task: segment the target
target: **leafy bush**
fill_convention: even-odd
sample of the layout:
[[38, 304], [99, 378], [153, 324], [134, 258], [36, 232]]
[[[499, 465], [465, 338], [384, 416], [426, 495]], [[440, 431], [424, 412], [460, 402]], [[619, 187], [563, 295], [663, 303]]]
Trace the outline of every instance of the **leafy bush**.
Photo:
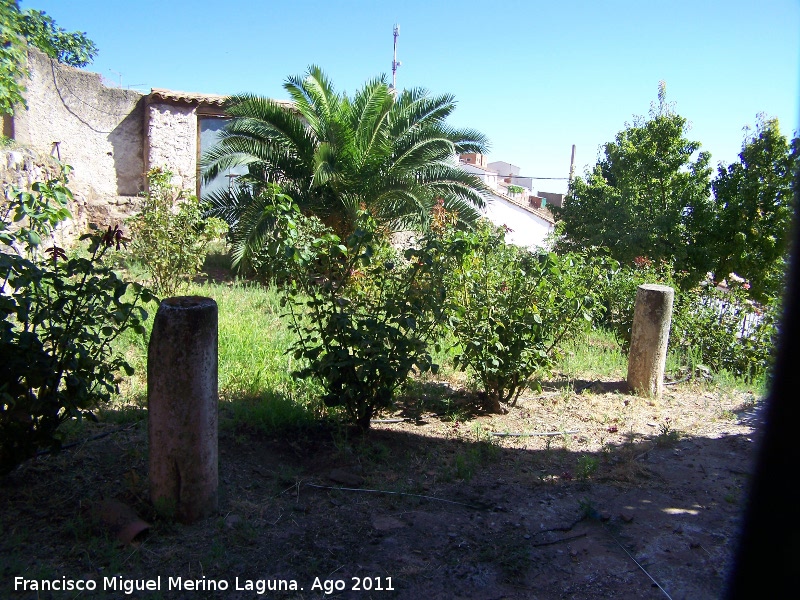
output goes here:
[[172, 172], [155, 167], [148, 172], [148, 192], [145, 196], [141, 211], [128, 220], [132, 238], [131, 247], [131, 257], [140, 263], [149, 273], [154, 291], [161, 296], [173, 296], [187, 283], [188, 279], [197, 274], [202, 267], [209, 243], [219, 238], [227, 228], [222, 221], [214, 218], [205, 219], [198, 198], [171, 184]]
[[462, 352], [455, 359], [457, 366], [474, 373], [487, 396], [489, 410], [500, 411], [502, 402], [515, 402], [534, 374], [547, 372], [559, 354], [561, 345], [587, 326], [601, 309], [599, 291], [604, 287], [600, 284], [609, 266], [604, 258], [589, 259], [586, 254], [569, 254], [562, 256], [544, 252], [538, 254], [504, 243], [504, 231], [483, 222], [475, 232], [454, 232], [455, 242], [464, 246], [452, 274], [453, 328]]
[[716, 372], [725, 370], [749, 380], [756, 378], [768, 372], [771, 367], [777, 338], [778, 302], [774, 301], [762, 308], [749, 300], [740, 288], [732, 288], [725, 291], [709, 286], [678, 293], [669, 346], [683, 364], [692, 368], [699, 362]]
[[434, 235], [424, 239], [418, 248], [408, 249], [401, 255], [389, 245], [372, 216], [366, 211], [359, 211], [353, 233], [343, 240], [313, 217], [304, 217], [290, 199], [279, 194], [267, 195], [259, 212], [272, 228], [261, 253], [274, 265], [284, 264], [285, 297], [283, 303], [288, 308], [298, 339], [293, 348], [293, 357], [306, 363], [295, 373], [301, 377], [317, 377], [324, 387], [324, 403], [330, 407], [343, 407], [349, 421], [366, 430], [375, 412], [392, 405], [395, 393], [414, 368], [419, 372], [436, 371], [427, 345], [435, 333], [437, 324], [444, 319], [445, 291], [439, 258], [443, 245]]
[[59, 448], [60, 439], [57, 429], [66, 420], [90, 415], [92, 409], [118, 391], [116, 373], [121, 369], [130, 375], [133, 370], [123, 357], [113, 353], [112, 342], [128, 328], [144, 334], [143, 321], [148, 317], [141, 305], [153, 299], [150, 292], [139, 285], [122, 281], [102, 261], [110, 248], [123, 243], [122, 232], [116, 229], [80, 238], [89, 241], [89, 256], [68, 253], [55, 245], [43, 250], [43, 242], [59, 223], [70, 216], [67, 204], [72, 195], [63, 180], [33, 184], [31, 192], [14, 190], [0, 220], [0, 240], [10, 251], [0, 253], [0, 313], [3, 319], [0, 335], [0, 473], [6, 473], [41, 447]]
[[606, 292], [607, 311], [605, 322], [614, 332], [624, 352], [629, 352], [637, 286], [646, 283], [658, 283], [675, 288], [675, 296], [668, 349], [686, 366], [692, 368], [701, 364], [716, 372], [726, 370], [749, 379], [755, 378], [765, 373], [770, 368], [777, 335], [778, 300], [773, 300], [765, 306], [760, 306], [748, 300], [744, 289], [737, 285], [723, 291], [710, 284], [683, 291], [675, 283], [670, 264], [654, 264], [646, 258], [638, 257], [634, 266], [619, 269], [612, 276]]

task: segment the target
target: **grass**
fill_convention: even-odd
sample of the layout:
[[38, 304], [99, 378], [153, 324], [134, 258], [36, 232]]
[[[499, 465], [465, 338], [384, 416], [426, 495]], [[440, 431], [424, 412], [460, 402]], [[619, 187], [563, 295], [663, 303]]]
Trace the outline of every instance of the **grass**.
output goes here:
[[[282, 319], [278, 291], [249, 283], [220, 284], [216, 283], [191, 284], [183, 293], [213, 298], [217, 302], [219, 310], [218, 352], [219, 356], [219, 393], [223, 417], [229, 417], [235, 423], [246, 423], [248, 428], [268, 432], [309, 423], [318, 419], [324, 413], [323, 408], [317, 400], [318, 390], [313, 382], [295, 379], [291, 374], [296, 364], [287, 352], [293, 341], [292, 333]], [[129, 330], [118, 342], [135, 371], [135, 375], [125, 382], [119, 402], [113, 407], [115, 414], [122, 410], [128, 411], [146, 405], [147, 344], [152, 323], [151, 317], [147, 335], [142, 337]], [[151, 305], [148, 310], [153, 317], [157, 306]]]
[[[622, 351], [613, 333], [597, 327], [565, 345], [563, 357], [556, 369], [569, 379], [590, 378], [606, 378], [624, 380], [627, 376], [628, 358]], [[697, 379], [703, 388], [709, 391], [728, 393], [739, 392], [751, 394], [756, 397], [765, 397], [768, 382], [765, 376], [752, 380], [737, 376], [730, 372], [724, 370], [713, 374], [710, 379]], [[673, 351], [667, 355], [666, 368], [667, 378], [677, 379], [685, 375], [686, 356], [680, 356]], [[691, 367], [698, 361], [689, 356]]]
[[564, 357], [557, 368], [570, 379], [575, 379], [590, 374], [594, 377], [624, 378], [627, 370], [627, 358], [622, 352], [613, 334], [605, 329], [590, 329], [583, 335], [565, 345], [564, 352]]
[[[221, 283], [192, 283], [182, 294], [212, 297], [219, 306], [219, 387], [221, 407], [221, 425], [236, 430], [258, 431], [267, 433], [308, 426], [331, 414], [320, 402], [321, 388], [317, 382], [295, 378], [291, 374], [298, 366], [289, 352], [294, 338], [280, 304], [280, 293], [276, 288], [234, 280]], [[411, 414], [432, 411], [455, 422], [469, 420], [474, 414], [477, 395], [462, 392], [469, 385], [467, 375], [453, 368], [453, 356], [458, 352], [454, 340], [445, 333], [437, 348], [432, 350], [433, 360], [442, 366], [437, 376], [426, 375], [410, 380], [400, 398], [400, 405]], [[564, 355], [555, 370], [568, 380], [587, 379], [626, 379], [627, 359], [612, 333], [601, 329], [592, 329], [564, 346]], [[135, 375], [123, 382], [120, 400], [100, 413], [103, 420], [124, 424], [144, 418], [146, 403], [147, 337], [129, 331], [118, 340], [118, 345], [135, 369]], [[746, 391], [756, 398], [764, 395], [764, 381], [748, 382], [727, 373], [720, 373], [713, 380], [700, 383], [710, 391]], [[455, 470], [458, 478], [468, 479], [479, 457], [462, 457]], [[225, 270], [228, 258], [215, 250], [205, 262], [218, 270]], [[680, 364], [675, 355], [668, 356], [667, 370], [676, 372]], [[135, 264], [128, 275], [141, 276]], [[153, 316], [157, 308], [154, 304], [147, 308]]]

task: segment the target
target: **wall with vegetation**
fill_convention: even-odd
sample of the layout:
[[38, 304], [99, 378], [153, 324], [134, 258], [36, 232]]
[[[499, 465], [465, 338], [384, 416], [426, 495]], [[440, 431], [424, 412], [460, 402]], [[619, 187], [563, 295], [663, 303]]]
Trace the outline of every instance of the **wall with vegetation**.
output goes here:
[[[60, 173], [59, 165], [52, 157], [15, 144], [0, 150], [0, 186], [2, 193], [0, 197], [0, 207], [11, 197], [12, 188], [30, 190], [33, 183], [39, 181], [46, 181], [57, 177]], [[74, 218], [59, 224], [55, 231], [56, 241], [59, 245], [64, 245], [67, 241], [75, 239], [87, 225], [87, 215], [85, 201], [76, 198], [69, 207]]]

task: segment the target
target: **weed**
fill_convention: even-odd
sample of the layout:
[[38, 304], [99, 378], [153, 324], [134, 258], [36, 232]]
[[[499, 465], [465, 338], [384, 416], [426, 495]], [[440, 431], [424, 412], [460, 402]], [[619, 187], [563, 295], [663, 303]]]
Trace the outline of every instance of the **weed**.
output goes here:
[[366, 439], [360, 439], [358, 443], [355, 445], [354, 450], [360, 460], [374, 464], [383, 464], [389, 461], [390, 457], [390, 449], [383, 443]]
[[466, 481], [470, 481], [474, 474], [476, 466], [471, 455], [460, 453], [456, 455], [454, 463], [454, 474], [455, 478]]
[[679, 441], [681, 437], [681, 433], [678, 431], [672, 428], [669, 417], [668, 416], [659, 428], [659, 433], [656, 437], [656, 443], [660, 446], [670, 446]]
[[584, 480], [587, 479], [597, 471], [599, 464], [599, 462], [597, 458], [585, 455], [578, 458], [578, 465], [576, 473], [577, 477]]
[[226, 544], [221, 540], [219, 536], [215, 536], [214, 540], [208, 550], [208, 555], [211, 560], [209, 562], [217, 563], [221, 561], [225, 558], [227, 551]]
[[275, 473], [275, 481], [281, 492], [285, 490], [289, 486], [297, 484], [301, 477], [302, 473], [302, 469], [298, 469], [282, 463], [278, 467]]
[[241, 520], [234, 525], [232, 529], [232, 540], [236, 546], [246, 545], [250, 546], [255, 544], [259, 537], [259, 530], [252, 523], [246, 520]]

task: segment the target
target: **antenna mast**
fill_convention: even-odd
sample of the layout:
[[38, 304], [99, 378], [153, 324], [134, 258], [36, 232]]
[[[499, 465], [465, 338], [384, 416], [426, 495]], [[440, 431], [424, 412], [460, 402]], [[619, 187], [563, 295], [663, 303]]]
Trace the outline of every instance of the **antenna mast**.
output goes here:
[[399, 34], [400, 28], [398, 24], [395, 24], [393, 32], [394, 38], [394, 49], [392, 65], [392, 89], [396, 89], [396, 74], [397, 68], [401, 66], [401, 62], [397, 60], [397, 41]]
[[574, 143], [572, 146], [571, 161], [570, 160], [569, 178], [569, 182], [571, 183], [574, 176], [574, 169], [575, 155], [576, 147]]

